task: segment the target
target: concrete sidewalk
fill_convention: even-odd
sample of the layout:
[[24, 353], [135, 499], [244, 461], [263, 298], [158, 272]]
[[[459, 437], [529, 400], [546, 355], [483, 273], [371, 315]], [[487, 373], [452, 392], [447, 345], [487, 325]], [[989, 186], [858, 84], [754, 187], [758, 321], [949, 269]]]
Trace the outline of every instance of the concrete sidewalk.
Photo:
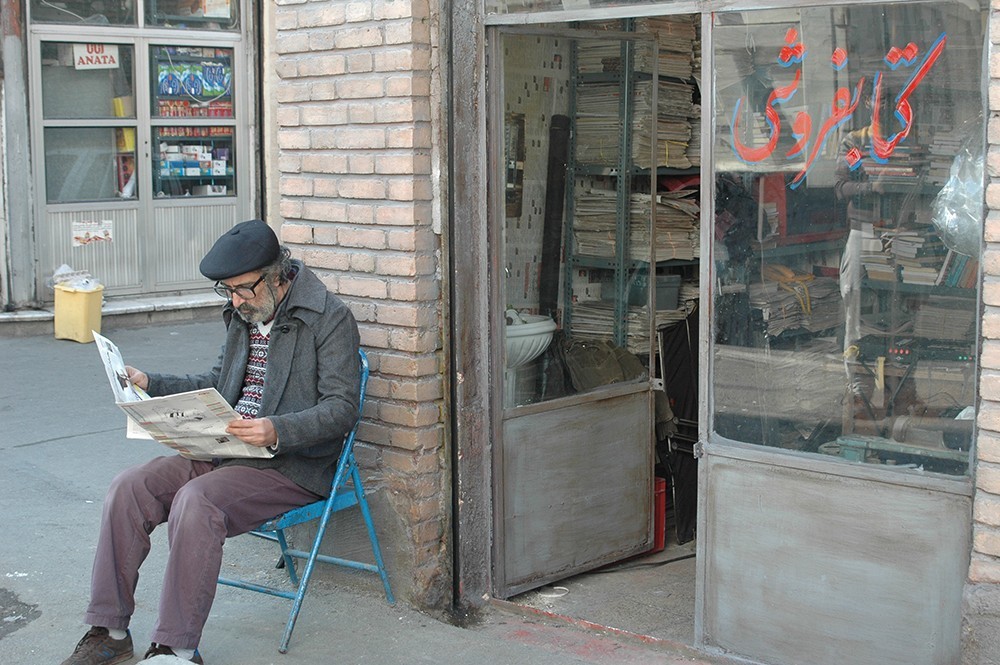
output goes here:
[[[80, 620], [88, 597], [91, 564], [103, 495], [113, 475], [123, 468], [166, 452], [164, 448], [152, 442], [125, 439], [123, 414], [116, 408], [95, 346], [39, 336], [0, 339], [0, 414], [2, 418], [0, 488], [4, 533], [0, 543], [0, 663], [8, 665], [58, 664], [69, 654], [86, 629]], [[722, 663], [682, 646], [596, 630], [547, 617], [489, 608], [478, 626], [463, 629], [419, 613], [400, 600], [394, 608], [387, 605], [376, 582], [342, 583], [319, 577], [310, 589], [287, 656], [276, 653], [288, 609], [288, 601], [221, 587], [200, 647], [208, 665], [454, 663], [641, 664]], [[208, 323], [176, 323], [107, 332], [129, 363], [145, 369], [179, 372], [204, 371], [215, 360], [223, 334], [221, 321]], [[164, 528], [153, 533], [153, 551], [142, 570], [132, 630], [139, 656], [145, 649], [154, 619], [167, 542]], [[228, 542], [223, 572], [279, 580], [285, 572], [273, 570], [277, 552], [271, 543], [244, 536]]]

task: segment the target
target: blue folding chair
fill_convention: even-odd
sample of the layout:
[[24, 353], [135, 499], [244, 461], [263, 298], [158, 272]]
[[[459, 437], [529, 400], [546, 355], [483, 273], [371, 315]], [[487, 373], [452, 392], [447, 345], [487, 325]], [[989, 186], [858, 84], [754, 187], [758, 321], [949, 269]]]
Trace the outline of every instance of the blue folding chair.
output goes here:
[[[244, 581], [218, 577], [219, 584], [260, 592], [293, 600], [293, 605], [278, 651], [285, 654], [316, 562], [328, 563], [378, 573], [381, 579], [388, 603], [395, 604], [353, 451], [353, 446], [361, 415], [347, 436], [337, 466], [329, 498], [289, 511], [266, 522], [249, 533], [276, 542], [280, 545], [283, 563], [295, 588], [291, 591]], [[332, 513], [355, 506], [359, 507], [366, 525], [375, 560], [372, 564], [320, 554], [319, 550]], [[284, 533], [284, 529], [318, 519], [319, 523], [310, 552], [289, 548]], [[367, 357], [363, 350], [359, 350], [361, 371], [359, 415], [363, 408], [369, 369]], [[301, 579], [297, 579], [293, 558], [306, 559], [306, 564]], [[347, 486], [348, 477], [353, 482]]]

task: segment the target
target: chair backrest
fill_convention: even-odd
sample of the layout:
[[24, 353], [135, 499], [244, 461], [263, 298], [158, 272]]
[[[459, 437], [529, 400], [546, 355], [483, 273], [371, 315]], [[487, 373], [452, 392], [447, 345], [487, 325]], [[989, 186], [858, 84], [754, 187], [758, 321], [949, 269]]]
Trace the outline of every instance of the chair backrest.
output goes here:
[[357, 430], [362, 419], [367, 383], [369, 376], [369, 364], [365, 351], [359, 348], [360, 374], [359, 407], [357, 420], [352, 428], [345, 438], [335, 474], [333, 484], [333, 492], [336, 493], [337, 488], [340, 484], [346, 467], [353, 454], [353, 446]]

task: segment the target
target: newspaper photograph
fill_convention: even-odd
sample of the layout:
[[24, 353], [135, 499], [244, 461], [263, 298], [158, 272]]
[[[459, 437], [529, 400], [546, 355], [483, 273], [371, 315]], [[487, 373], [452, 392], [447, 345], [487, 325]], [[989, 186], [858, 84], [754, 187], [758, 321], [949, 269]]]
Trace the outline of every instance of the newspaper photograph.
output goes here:
[[209, 388], [152, 398], [129, 380], [120, 351], [109, 339], [94, 332], [95, 341], [105, 367], [117, 404], [128, 416], [127, 438], [150, 438], [171, 448], [188, 459], [209, 460], [215, 458], [247, 457], [266, 458], [274, 456], [269, 449], [250, 445], [225, 432], [228, 422], [242, 418], [214, 388]]

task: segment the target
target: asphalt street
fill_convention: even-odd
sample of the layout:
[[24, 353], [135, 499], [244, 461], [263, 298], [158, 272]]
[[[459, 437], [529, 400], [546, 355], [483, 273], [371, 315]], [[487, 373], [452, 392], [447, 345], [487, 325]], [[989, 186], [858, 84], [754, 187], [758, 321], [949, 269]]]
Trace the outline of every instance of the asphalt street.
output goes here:
[[[90, 570], [104, 492], [115, 473], [129, 465], [169, 452], [156, 442], [125, 439], [123, 414], [116, 406], [95, 345], [55, 339], [50, 336], [5, 338], [0, 330], [0, 499], [3, 533], [0, 543], [0, 665], [60, 664], [86, 630], [82, 617], [88, 595]], [[220, 587], [200, 648], [208, 665], [328, 664], [407, 664], [540, 663], [558, 665], [579, 663], [664, 664], [717, 662], [678, 645], [651, 644], [542, 617], [489, 607], [475, 626], [462, 628], [413, 609], [404, 599], [389, 607], [376, 583], [343, 581], [318, 575], [309, 592], [287, 655], [276, 652], [289, 605], [286, 600]], [[220, 322], [171, 324], [103, 331], [118, 345], [126, 362], [144, 369], [181, 373], [203, 371], [216, 359], [224, 330]], [[140, 655], [145, 648], [154, 620], [167, 543], [164, 528], [153, 533], [153, 550], [142, 571], [131, 629]], [[246, 536], [228, 541], [223, 572], [281, 581], [285, 573], [274, 570], [275, 550], [273, 544]]]

